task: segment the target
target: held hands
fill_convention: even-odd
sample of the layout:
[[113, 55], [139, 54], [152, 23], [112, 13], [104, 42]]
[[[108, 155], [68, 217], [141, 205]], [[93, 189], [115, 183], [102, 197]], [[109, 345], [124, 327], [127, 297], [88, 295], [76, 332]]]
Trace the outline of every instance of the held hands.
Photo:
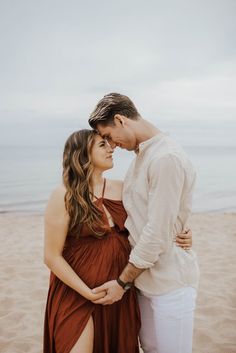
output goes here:
[[187, 231], [177, 234], [175, 239], [173, 240], [176, 242], [176, 246], [183, 248], [185, 250], [190, 250], [190, 249], [192, 246], [192, 231], [190, 230], [185, 230]]
[[93, 290], [89, 289], [87, 296], [86, 294], [86, 299], [88, 299], [88, 300], [93, 302], [100, 299], [105, 297], [106, 295], [106, 291], [104, 290], [102, 290], [97, 293], [93, 293]]
[[[108, 282], [107, 282], [102, 285], [98, 287], [93, 289], [92, 292], [94, 295], [98, 295], [102, 293], [103, 293], [103, 295], [100, 295], [100, 299], [91, 300], [93, 303], [105, 305], [112, 304], [115, 302], [120, 300], [125, 292], [125, 290], [118, 284], [116, 280], [112, 280]], [[105, 292], [105, 296], [104, 296], [104, 292]]]

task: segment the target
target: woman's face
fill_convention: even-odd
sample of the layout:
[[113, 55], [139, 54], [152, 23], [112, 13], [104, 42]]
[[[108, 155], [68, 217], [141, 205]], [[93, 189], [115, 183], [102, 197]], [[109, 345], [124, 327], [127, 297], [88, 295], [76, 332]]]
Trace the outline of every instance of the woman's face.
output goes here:
[[114, 150], [108, 143], [108, 142], [99, 135], [96, 135], [95, 138], [91, 153], [91, 161], [93, 165], [93, 167], [99, 169], [103, 171], [110, 169], [113, 167], [113, 160], [112, 155]]

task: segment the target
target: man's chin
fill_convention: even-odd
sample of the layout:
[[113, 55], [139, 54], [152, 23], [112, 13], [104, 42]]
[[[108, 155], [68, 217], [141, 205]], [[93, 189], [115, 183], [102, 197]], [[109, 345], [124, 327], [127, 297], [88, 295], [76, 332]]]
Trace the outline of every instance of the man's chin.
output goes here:
[[131, 146], [127, 146], [129, 147], [123, 147], [123, 149], [124, 149], [131, 152], [131, 151], [135, 151], [135, 148]]
[[123, 150], [131, 151], [135, 151], [135, 147], [131, 146], [129, 146], [119, 145], [118, 147]]

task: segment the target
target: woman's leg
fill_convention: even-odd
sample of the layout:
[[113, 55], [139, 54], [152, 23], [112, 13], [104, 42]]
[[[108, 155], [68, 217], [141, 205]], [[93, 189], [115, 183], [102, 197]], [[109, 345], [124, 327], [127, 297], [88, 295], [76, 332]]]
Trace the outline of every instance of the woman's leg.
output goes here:
[[83, 331], [81, 335], [76, 343], [70, 352], [71, 353], [91, 353], [93, 352], [94, 332], [94, 326], [92, 316], [91, 316], [88, 321], [88, 322]]

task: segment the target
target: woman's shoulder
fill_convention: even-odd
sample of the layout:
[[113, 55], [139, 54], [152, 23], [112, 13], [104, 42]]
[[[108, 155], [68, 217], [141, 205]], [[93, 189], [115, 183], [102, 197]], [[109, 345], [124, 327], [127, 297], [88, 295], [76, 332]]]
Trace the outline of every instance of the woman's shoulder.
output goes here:
[[107, 184], [106, 189], [106, 193], [109, 197], [109, 198], [118, 200], [122, 200], [123, 182], [122, 180], [106, 179]]
[[52, 192], [50, 198], [53, 199], [57, 200], [58, 201], [63, 199], [63, 201], [66, 193], [66, 189], [64, 185], [62, 184], [60, 185], [58, 185]]
[[46, 209], [46, 214], [51, 214], [61, 212], [65, 213], [65, 203], [64, 198], [65, 200], [66, 189], [64, 185], [58, 185], [52, 192], [49, 198]]

